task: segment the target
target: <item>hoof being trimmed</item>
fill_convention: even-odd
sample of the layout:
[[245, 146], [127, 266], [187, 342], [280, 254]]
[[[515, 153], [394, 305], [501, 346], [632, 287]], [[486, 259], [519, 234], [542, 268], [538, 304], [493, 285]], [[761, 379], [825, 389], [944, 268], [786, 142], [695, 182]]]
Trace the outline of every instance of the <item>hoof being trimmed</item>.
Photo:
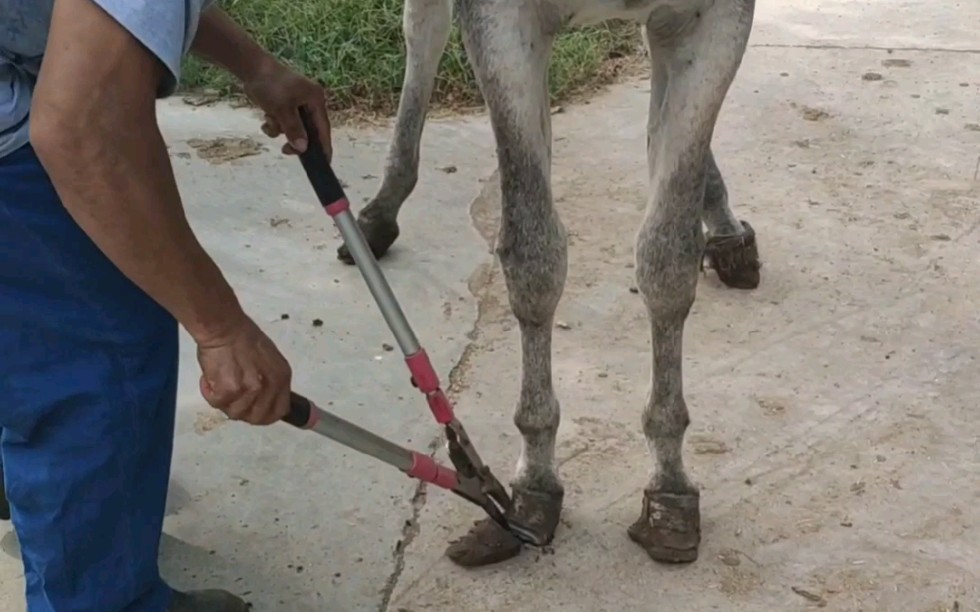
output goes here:
[[[358, 224], [376, 259], [381, 259], [399, 236], [399, 227], [396, 221], [379, 218], [362, 217], [358, 219]], [[354, 265], [354, 260], [346, 245], [341, 245], [336, 252], [339, 260], [349, 265]]]
[[476, 522], [472, 528], [462, 537], [450, 543], [446, 550], [446, 554], [450, 560], [462, 567], [479, 567], [499, 563], [515, 557], [519, 554], [523, 544], [513, 535], [498, 525], [489, 517]]
[[701, 536], [699, 504], [699, 494], [684, 494], [644, 492], [643, 507], [640, 518], [628, 528], [628, 536], [645, 550], [653, 560], [664, 563], [690, 563], [697, 559]]
[[[496, 524], [492, 519], [487, 518], [477, 522], [463, 537], [450, 543], [446, 550], [446, 555], [455, 563], [463, 567], [479, 567], [499, 563], [515, 557], [520, 553], [523, 545], [516, 537]], [[550, 494], [515, 489], [513, 517], [509, 517], [542, 536], [545, 542], [551, 543], [559, 521], [564, 493]]]
[[761, 265], [754, 230], [747, 221], [742, 221], [742, 225], [745, 231], [740, 235], [731, 235], [709, 236], [706, 244], [705, 255], [711, 268], [715, 270], [721, 281], [727, 286], [740, 289], [756, 289], [760, 282], [760, 271]]

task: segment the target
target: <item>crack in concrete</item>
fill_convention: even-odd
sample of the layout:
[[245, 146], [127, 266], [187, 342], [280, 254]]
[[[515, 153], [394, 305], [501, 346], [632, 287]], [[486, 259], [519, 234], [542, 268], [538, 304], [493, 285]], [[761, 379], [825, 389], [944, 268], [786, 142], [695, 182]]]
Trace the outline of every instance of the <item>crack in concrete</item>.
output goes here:
[[[387, 579], [381, 591], [381, 601], [378, 608], [378, 612], [387, 612], [394, 592], [405, 566], [405, 554], [407, 549], [420, 532], [419, 519], [422, 510], [427, 500], [427, 483], [419, 482], [411, 499], [412, 514], [410, 518], [406, 520], [402, 530], [402, 537], [396, 545], [394, 553], [394, 569]], [[441, 434], [430, 441], [427, 448], [430, 456], [434, 455], [438, 447], [441, 438]]]
[[[427, 501], [427, 483], [420, 481], [411, 499], [412, 514], [403, 527], [401, 539], [396, 546], [394, 554], [395, 566], [381, 591], [382, 599], [378, 608], [379, 612], [387, 612], [393, 595], [405, 567], [405, 554], [420, 532], [420, 515]], [[454, 398], [463, 387], [463, 381], [472, 357], [476, 353], [475, 345], [481, 323], [484, 297], [482, 293], [482, 288], [488, 285], [492, 276], [488, 275], [481, 285], [481, 295], [475, 295], [478, 301], [478, 315], [468, 336], [470, 340], [463, 350], [459, 360], [449, 373], [447, 392], [455, 406]], [[429, 456], [434, 456], [441, 442], [445, 439], [441, 432], [429, 442], [427, 448]]]
[[812, 49], [819, 50], [883, 51], [890, 52], [894, 51], [901, 52], [932, 52], [966, 54], [980, 54], [980, 49], [964, 48], [943, 48], [921, 47], [884, 46], [870, 45], [848, 45], [826, 44], [791, 44], [769, 43], [758, 43], [748, 45], [752, 48]]
[[[456, 363], [449, 372], [446, 392], [455, 408], [455, 399], [465, 386], [465, 378], [470, 369], [472, 359], [478, 352], [477, 341], [480, 335], [480, 330], [487, 318], [488, 302], [486, 289], [490, 286], [495, 276], [495, 260], [491, 259], [489, 263], [480, 264], [468, 280], [468, 289], [477, 302], [477, 315], [470, 330], [466, 335], [469, 340]], [[394, 553], [394, 567], [381, 591], [381, 600], [377, 612], [388, 612], [394, 592], [405, 569], [405, 558], [408, 548], [414, 541], [420, 532], [420, 515], [427, 502], [427, 483], [419, 482], [411, 499], [412, 512], [410, 518], [406, 520], [402, 530], [402, 537], [396, 545]], [[479, 213], [488, 209], [487, 189], [497, 184], [495, 172], [487, 182], [488, 184], [475, 199], [470, 208], [471, 222], [491, 248], [493, 243], [492, 237], [488, 237], [487, 224]], [[441, 431], [427, 444], [428, 456], [434, 456], [445, 437]]]

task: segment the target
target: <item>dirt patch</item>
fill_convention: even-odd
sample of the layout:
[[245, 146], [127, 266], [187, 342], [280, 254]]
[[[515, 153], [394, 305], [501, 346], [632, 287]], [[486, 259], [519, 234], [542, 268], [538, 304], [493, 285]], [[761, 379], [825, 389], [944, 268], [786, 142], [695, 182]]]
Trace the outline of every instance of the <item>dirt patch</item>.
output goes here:
[[814, 122], [825, 120], [831, 116], [830, 113], [822, 109], [805, 105], [799, 106], [799, 108], [802, 116], [804, 120]]
[[731, 450], [724, 441], [704, 434], [690, 434], [688, 438], [688, 442], [695, 454], [704, 455], [718, 455], [727, 453]]
[[187, 141], [188, 146], [195, 150], [200, 158], [216, 165], [251, 156], [257, 155], [267, 150], [264, 146], [254, 139], [247, 137], [220, 137], [212, 139], [201, 139], [195, 138]]
[[205, 412], [200, 412], [195, 416], [194, 429], [196, 434], [203, 435], [217, 428], [226, 423], [229, 419], [220, 411], [212, 409]]

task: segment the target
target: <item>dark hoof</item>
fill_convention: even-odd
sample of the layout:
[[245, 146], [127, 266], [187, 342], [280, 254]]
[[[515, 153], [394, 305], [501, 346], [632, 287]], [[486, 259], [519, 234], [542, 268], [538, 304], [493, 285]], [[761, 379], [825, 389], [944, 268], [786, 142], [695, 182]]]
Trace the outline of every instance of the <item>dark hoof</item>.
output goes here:
[[462, 537], [451, 542], [446, 550], [446, 554], [452, 562], [463, 567], [479, 567], [499, 563], [515, 557], [519, 554], [523, 544], [513, 535], [498, 525], [491, 518], [486, 518], [474, 523], [473, 527]]
[[643, 507], [640, 518], [628, 528], [628, 536], [646, 551], [653, 560], [664, 563], [690, 563], [697, 559], [701, 536], [700, 529], [699, 494], [684, 494], [644, 492]]
[[[381, 259], [386, 253], [399, 236], [399, 228], [396, 220], [362, 217], [358, 219], [358, 224], [376, 259]], [[338, 248], [337, 255], [339, 260], [349, 265], [356, 264], [346, 245], [342, 245]]]
[[[476, 522], [467, 533], [450, 544], [445, 551], [450, 560], [462, 567], [479, 567], [499, 563], [516, 557], [522, 549], [522, 542], [515, 536], [498, 525], [490, 517]], [[559, 521], [564, 493], [550, 494], [515, 489], [513, 515], [508, 517], [540, 536], [541, 540], [547, 544], [552, 541]]]
[[723, 284], [729, 287], [741, 289], [756, 289], [760, 282], [760, 270], [761, 266], [754, 229], [747, 221], [742, 221], [742, 225], [745, 231], [741, 235], [735, 236], [731, 235], [709, 236], [706, 243], [705, 254], [709, 267], [715, 270]]

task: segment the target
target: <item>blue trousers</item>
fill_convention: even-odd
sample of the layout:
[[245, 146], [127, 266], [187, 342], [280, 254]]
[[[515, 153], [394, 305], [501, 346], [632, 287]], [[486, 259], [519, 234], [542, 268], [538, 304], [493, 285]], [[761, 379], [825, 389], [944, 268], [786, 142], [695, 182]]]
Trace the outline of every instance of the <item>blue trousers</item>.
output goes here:
[[30, 145], [0, 159], [0, 454], [13, 521], [23, 555], [28, 612], [163, 612], [173, 593], [160, 576], [157, 563], [173, 446], [178, 356], [177, 321], [116, 269], [66, 212]]

